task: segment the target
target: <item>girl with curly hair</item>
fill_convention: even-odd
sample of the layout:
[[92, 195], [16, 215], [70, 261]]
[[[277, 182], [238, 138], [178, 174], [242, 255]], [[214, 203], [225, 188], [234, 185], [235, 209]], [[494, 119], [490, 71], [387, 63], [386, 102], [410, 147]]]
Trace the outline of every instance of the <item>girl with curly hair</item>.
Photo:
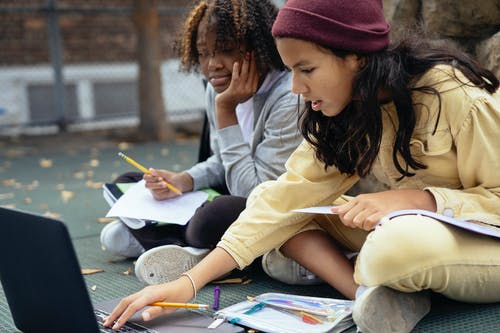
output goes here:
[[278, 10], [269, 0], [202, 0], [196, 2], [186, 19], [182, 33], [176, 46], [183, 71], [200, 71], [208, 83], [206, 89], [206, 112], [210, 126], [210, 147], [213, 154], [207, 159], [180, 173], [158, 169], [151, 169], [149, 174], [128, 173], [118, 178], [115, 182], [128, 182], [143, 179], [156, 200], [165, 200], [178, 195], [165, 186], [166, 181], [184, 193], [205, 188], [223, 188], [227, 194], [206, 202], [197, 210], [186, 226], [167, 224], [147, 226], [140, 229], [129, 228], [121, 221], [111, 222], [101, 231], [101, 242], [109, 252], [129, 257], [139, 257], [135, 267], [137, 278], [148, 284], [156, 284], [171, 280], [200, 260], [209, 250], [215, 247], [223, 233], [245, 207], [246, 198], [253, 189], [262, 182], [274, 179], [284, 172], [284, 163], [302, 139], [298, 129], [297, 96], [291, 93], [291, 74], [285, 70], [275, 46], [271, 31]]

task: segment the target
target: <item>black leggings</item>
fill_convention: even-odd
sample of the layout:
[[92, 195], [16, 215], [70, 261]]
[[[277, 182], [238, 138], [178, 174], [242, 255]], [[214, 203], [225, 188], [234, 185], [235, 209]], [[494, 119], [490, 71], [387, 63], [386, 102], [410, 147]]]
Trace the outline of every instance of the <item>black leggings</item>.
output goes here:
[[[173, 224], [150, 225], [139, 229], [129, 229], [133, 235], [146, 250], [163, 245], [171, 244], [183, 246], [190, 246], [200, 248], [214, 248], [224, 233], [244, 209], [246, 205], [246, 198], [237, 196], [227, 195], [222, 195], [217, 197], [213, 200], [204, 202], [196, 211], [190, 221], [184, 226]], [[128, 172], [118, 177], [115, 181], [117, 183], [136, 182], [142, 179], [142, 173], [132, 172]]]

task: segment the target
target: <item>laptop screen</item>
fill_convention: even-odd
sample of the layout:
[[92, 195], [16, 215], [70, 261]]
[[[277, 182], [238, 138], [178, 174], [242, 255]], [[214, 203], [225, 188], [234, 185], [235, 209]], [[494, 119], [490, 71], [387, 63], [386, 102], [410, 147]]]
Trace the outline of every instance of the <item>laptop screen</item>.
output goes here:
[[99, 332], [89, 296], [67, 228], [62, 222], [42, 216], [0, 207], [0, 277], [16, 328], [26, 332]]

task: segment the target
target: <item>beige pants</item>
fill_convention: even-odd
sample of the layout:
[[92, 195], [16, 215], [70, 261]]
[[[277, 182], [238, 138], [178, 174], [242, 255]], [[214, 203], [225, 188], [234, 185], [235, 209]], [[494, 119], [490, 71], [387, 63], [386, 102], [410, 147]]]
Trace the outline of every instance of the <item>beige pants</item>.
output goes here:
[[315, 216], [315, 222], [349, 251], [360, 251], [356, 261], [354, 279], [359, 284], [369, 286], [383, 285], [399, 290], [409, 292], [429, 289], [456, 300], [470, 302], [500, 302], [500, 239], [484, 236], [455, 227], [428, 217], [413, 215], [396, 217], [380, 226], [370, 233], [363, 230], [345, 227], [335, 215]]

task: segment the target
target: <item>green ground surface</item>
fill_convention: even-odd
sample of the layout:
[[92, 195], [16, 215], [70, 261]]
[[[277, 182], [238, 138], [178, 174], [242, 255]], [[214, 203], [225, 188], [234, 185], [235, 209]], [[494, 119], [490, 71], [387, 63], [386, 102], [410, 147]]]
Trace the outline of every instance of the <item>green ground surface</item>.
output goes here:
[[[84, 276], [93, 303], [124, 296], [138, 290], [142, 287], [133, 274], [133, 261], [113, 256], [101, 250], [99, 242], [99, 232], [105, 224], [99, 220], [106, 214], [108, 207], [102, 196], [101, 183], [110, 181], [119, 174], [131, 170], [130, 166], [117, 157], [117, 151], [123, 151], [147, 166], [153, 166], [179, 171], [190, 166], [196, 161], [198, 149], [198, 138], [180, 138], [172, 143], [138, 143], [132, 144], [111, 139], [103, 134], [81, 134], [35, 137], [13, 139], [0, 137], [0, 206], [15, 208], [56, 217], [67, 224], [82, 268], [103, 269], [105, 272]], [[500, 304], [474, 305], [454, 302], [434, 295], [431, 313], [415, 328], [414, 332], [499, 332]], [[246, 285], [222, 285], [221, 306], [225, 307], [245, 299], [247, 295], [255, 295], [266, 292], [284, 292], [316, 296], [341, 297], [335, 290], [326, 286], [304, 287], [293, 287], [269, 279], [258, 270], [251, 270], [244, 273], [253, 281]], [[16, 332], [3, 291], [0, 287], [0, 332]], [[208, 285], [199, 294], [200, 302], [212, 303], [213, 285]], [[53, 286], [54, 293], [57, 293], [57, 286]], [[355, 332], [354, 328], [347, 332]]]

